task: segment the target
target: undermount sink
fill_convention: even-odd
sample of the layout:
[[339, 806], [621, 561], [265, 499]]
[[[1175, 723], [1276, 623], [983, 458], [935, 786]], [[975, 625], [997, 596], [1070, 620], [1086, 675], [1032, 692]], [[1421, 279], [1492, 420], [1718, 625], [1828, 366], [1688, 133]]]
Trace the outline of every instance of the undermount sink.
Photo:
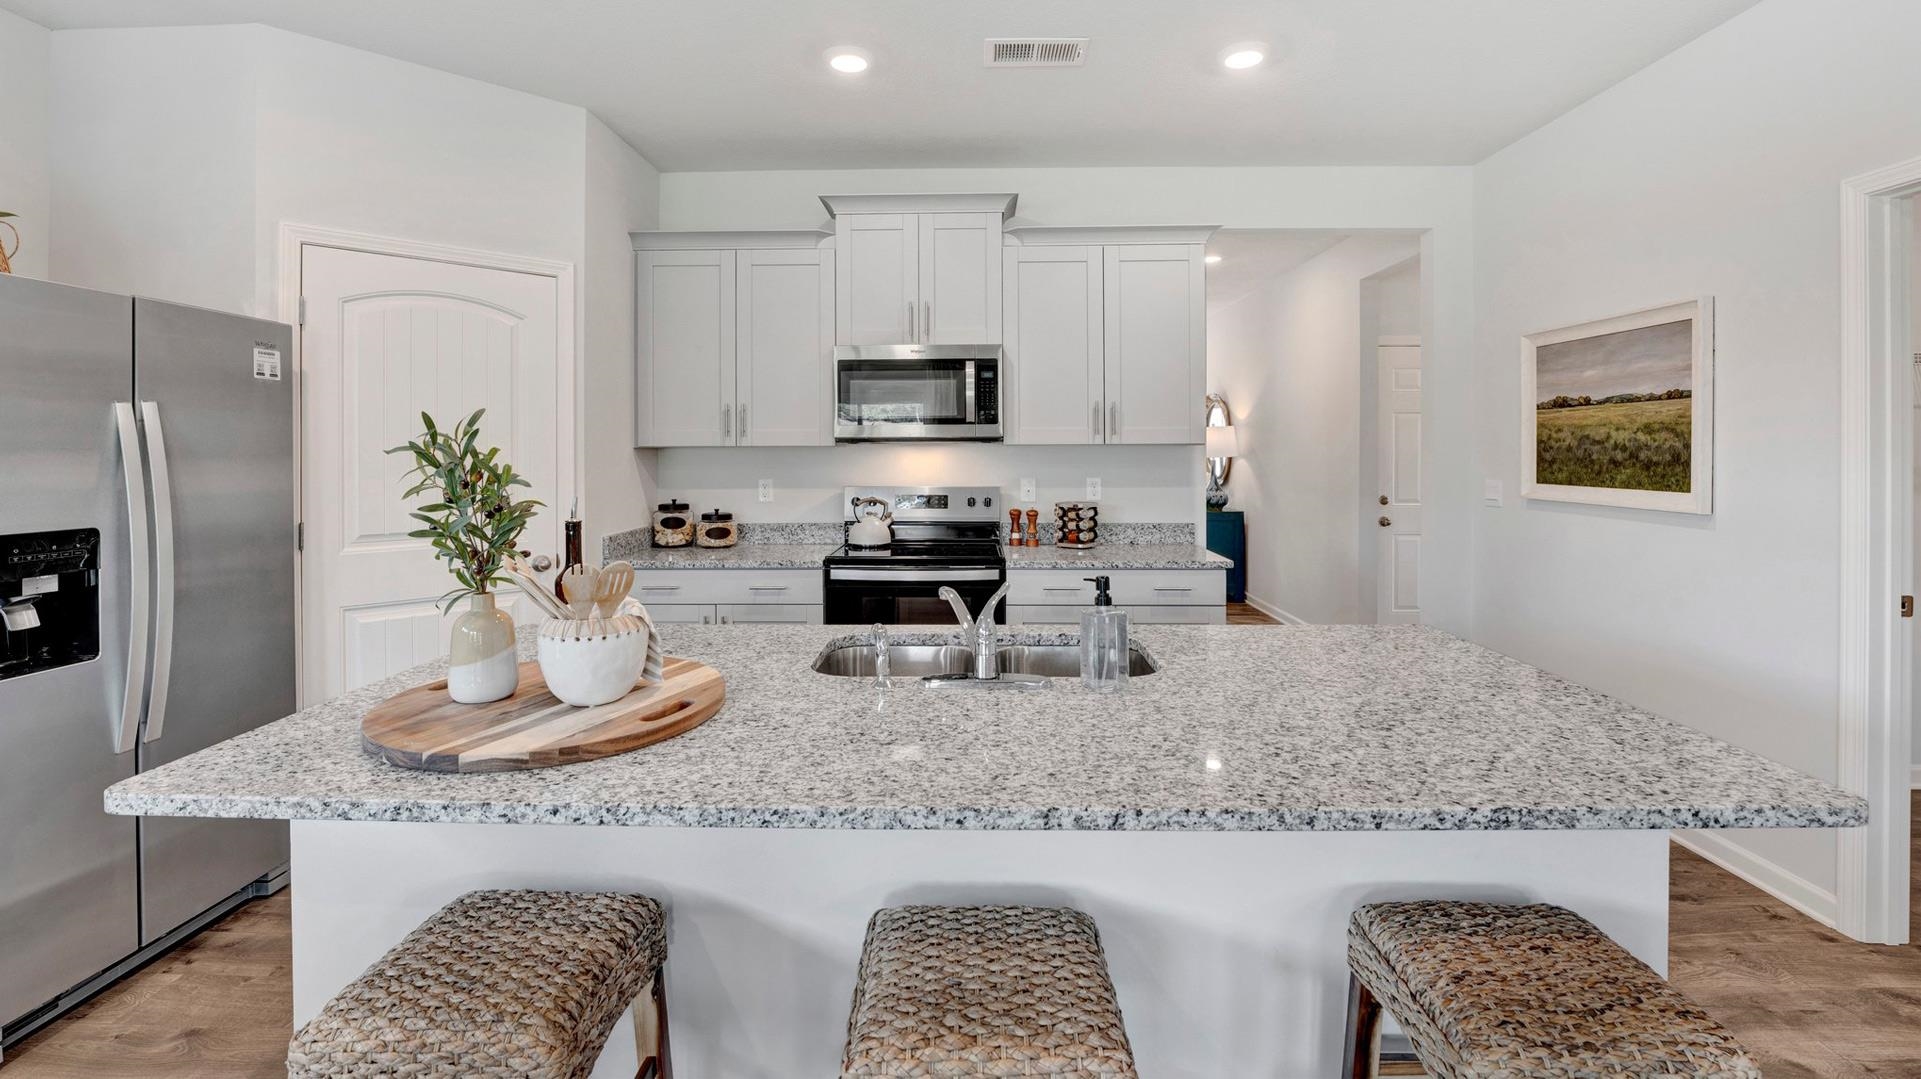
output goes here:
[[[887, 648], [891, 678], [921, 678], [933, 675], [962, 675], [972, 670], [973, 650], [957, 645], [894, 645]], [[1038, 645], [1017, 644], [1001, 647], [998, 664], [1003, 673], [1038, 675], [1053, 678], [1078, 678], [1080, 673], [1079, 644], [1058, 644]], [[832, 676], [874, 678], [876, 651], [870, 643], [847, 643], [824, 651], [813, 664], [814, 671]], [[1159, 667], [1137, 647], [1130, 646], [1128, 674], [1133, 677], [1155, 674]]]

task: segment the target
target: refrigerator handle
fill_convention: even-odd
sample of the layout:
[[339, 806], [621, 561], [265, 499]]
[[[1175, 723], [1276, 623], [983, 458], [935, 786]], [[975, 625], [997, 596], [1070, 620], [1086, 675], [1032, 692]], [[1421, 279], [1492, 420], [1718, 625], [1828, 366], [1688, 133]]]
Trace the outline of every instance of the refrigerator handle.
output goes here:
[[141, 406], [152, 483], [154, 535], [154, 639], [151, 684], [143, 742], [153, 742], [162, 737], [169, 689], [175, 601], [175, 559], [170, 470], [160, 415], [155, 401], [142, 401]]
[[114, 739], [115, 754], [130, 752], [135, 747], [143, 688], [145, 684], [149, 606], [151, 592], [148, 535], [149, 516], [136, 417], [131, 402], [115, 402], [114, 410], [127, 502], [130, 557], [130, 615], [123, 701]]

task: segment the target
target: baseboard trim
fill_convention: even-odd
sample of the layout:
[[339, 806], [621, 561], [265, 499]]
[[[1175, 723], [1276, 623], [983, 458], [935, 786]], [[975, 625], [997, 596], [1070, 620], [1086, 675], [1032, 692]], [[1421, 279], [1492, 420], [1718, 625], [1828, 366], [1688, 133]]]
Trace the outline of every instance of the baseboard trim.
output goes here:
[[1250, 593], [1246, 595], [1245, 602], [1252, 607], [1284, 624], [1299, 626], [1310, 624], [1304, 620]]
[[1674, 842], [1766, 892], [1823, 925], [1832, 929], [1836, 924], [1838, 903], [1834, 893], [1822, 888], [1742, 846], [1720, 833], [1697, 831], [1678, 831], [1671, 834]]

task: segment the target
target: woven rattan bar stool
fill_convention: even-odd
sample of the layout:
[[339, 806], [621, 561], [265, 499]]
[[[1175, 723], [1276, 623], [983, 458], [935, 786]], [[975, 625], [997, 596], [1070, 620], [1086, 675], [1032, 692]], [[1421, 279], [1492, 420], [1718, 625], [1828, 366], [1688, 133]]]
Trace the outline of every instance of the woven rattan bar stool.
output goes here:
[[[441, 1076], [582, 1079], [591, 1072], [611, 1030], [631, 1001], [641, 1064], [639, 1079], [670, 1076], [662, 969], [666, 952], [664, 915], [659, 902], [640, 895], [517, 890], [472, 892], [455, 900], [423, 923], [324, 1006], [292, 1039], [288, 1056], [289, 1079], [391, 1076]], [[650, 1001], [635, 1000], [651, 984]]]
[[1136, 1071], [1094, 921], [1073, 909], [1011, 906], [908, 906], [879, 910], [870, 921], [859, 967], [841, 1073], [843, 1077], [1008, 1076], [1136, 1077]]
[[1760, 1079], [1761, 1071], [1728, 1032], [1651, 970], [1582, 917], [1556, 906], [1427, 901], [1370, 904], [1355, 911], [1349, 925], [1350, 1003], [1343, 1079], [1361, 1079], [1375, 1074], [1381, 1008], [1398, 1020], [1429, 1075], [1438, 1079], [1595, 1079], [1606, 1076], [1658, 1076], [1670, 1079]]

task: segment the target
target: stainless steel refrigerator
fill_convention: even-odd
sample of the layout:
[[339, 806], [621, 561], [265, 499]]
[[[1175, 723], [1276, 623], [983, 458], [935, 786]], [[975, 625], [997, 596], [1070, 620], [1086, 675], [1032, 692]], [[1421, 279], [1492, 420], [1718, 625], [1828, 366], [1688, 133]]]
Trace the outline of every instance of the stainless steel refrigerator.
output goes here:
[[107, 816], [103, 788], [288, 714], [295, 707], [294, 586], [296, 535], [291, 329], [284, 324], [0, 275], [0, 1042], [11, 1042], [233, 905], [278, 886], [287, 860], [285, 823]]

